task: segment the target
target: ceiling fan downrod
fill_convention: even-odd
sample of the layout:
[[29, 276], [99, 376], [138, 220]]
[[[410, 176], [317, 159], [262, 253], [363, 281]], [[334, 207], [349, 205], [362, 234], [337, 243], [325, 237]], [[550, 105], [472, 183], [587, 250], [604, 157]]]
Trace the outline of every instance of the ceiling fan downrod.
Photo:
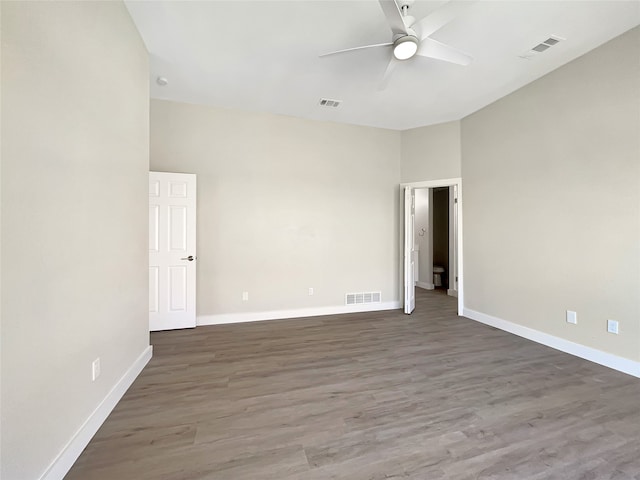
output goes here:
[[406, 29], [406, 35], [400, 35], [395, 37], [393, 44], [393, 55], [398, 60], [406, 60], [412, 58], [417, 52], [419, 42], [413, 31], [409, 25], [413, 24], [414, 19], [408, 15], [411, 2], [410, 0], [404, 0], [403, 2], [398, 4]]

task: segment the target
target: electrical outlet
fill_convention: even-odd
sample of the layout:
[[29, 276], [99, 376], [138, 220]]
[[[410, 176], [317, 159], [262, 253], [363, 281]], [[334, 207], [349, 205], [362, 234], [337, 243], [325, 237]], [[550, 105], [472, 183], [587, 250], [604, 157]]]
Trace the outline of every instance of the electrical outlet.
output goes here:
[[308, 290], [308, 295], [310, 296], [314, 295], [314, 291], [313, 287], [310, 287]]
[[243, 292], [242, 295], [242, 301], [248, 301], [249, 299], [249, 293], [247, 292]]
[[101, 370], [100, 357], [97, 357], [92, 363], [92, 381], [94, 381], [100, 376]]
[[612, 320], [608, 320], [607, 323], [607, 330], [609, 333], [618, 334], [619, 330], [618, 321]]
[[571, 311], [567, 310], [566, 313], [566, 322], [572, 324], [577, 324], [577, 314], [575, 311]]

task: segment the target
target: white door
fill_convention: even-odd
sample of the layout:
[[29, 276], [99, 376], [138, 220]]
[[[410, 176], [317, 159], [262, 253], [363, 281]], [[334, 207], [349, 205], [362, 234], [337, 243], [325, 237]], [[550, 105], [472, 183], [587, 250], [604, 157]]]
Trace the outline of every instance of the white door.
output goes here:
[[404, 313], [408, 314], [412, 313], [415, 308], [415, 278], [414, 271], [415, 267], [414, 258], [415, 240], [414, 236], [415, 208], [415, 204], [413, 192], [411, 187], [405, 187], [404, 190]]
[[151, 331], [187, 328], [195, 327], [196, 321], [196, 174], [149, 172], [149, 319]]
[[449, 186], [450, 198], [450, 204], [449, 221], [450, 225], [449, 232], [449, 246], [450, 244], [449, 257], [448, 290], [449, 295], [457, 295], [458, 285], [458, 269], [457, 265], [458, 237], [457, 233], [458, 215], [458, 198], [457, 185]]

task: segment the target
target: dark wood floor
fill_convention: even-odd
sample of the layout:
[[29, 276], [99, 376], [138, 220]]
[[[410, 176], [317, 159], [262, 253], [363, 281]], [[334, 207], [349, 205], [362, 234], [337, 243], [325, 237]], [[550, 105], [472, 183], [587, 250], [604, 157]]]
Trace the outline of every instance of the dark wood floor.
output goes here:
[[512, 479], [517, 480], [554, 479], [640, 479], [640, 380], [551, 349], [455, 315], [456, 301], [443, 293], [418, 291], [416, 312], [409, 317], [395, 311], [217, 326], [152, 334], [155, 355], [68, 474], [66, 480], [193, 480], [197, 479], [252, 480]]

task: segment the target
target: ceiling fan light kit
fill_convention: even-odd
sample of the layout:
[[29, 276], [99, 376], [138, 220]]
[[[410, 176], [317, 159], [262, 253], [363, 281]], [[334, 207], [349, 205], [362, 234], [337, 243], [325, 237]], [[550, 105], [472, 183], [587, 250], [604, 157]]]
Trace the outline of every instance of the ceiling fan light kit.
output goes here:
[[394, 41], [393, 52], [394, 57], [399, 60], [406, 60], [414, 56], [418, 49], [418, 38], [411, 35], [406, 35], [408, 36], [403, 36]]

